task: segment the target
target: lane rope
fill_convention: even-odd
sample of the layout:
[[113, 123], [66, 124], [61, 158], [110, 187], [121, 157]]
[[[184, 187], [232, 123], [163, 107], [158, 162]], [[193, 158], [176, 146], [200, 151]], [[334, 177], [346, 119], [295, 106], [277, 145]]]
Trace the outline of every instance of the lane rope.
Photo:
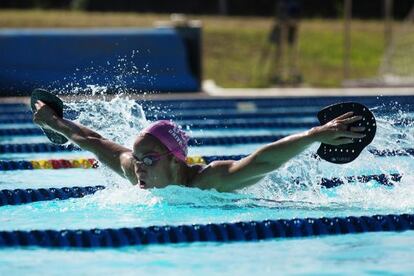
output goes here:
[[87, 195], [94, 194], [96, 191], [105, 189], [105, 186], [99, 185], [94, 186], [77, 187], [50, 188], [30, 189], [21, 189], [7, 190], [9, 189], [0, 190], [0, 206], [13, 205], [17, 205], [35, 202], [44, 201], [48, 201], [56, 199], [64, 200], [72, 198], [81, 198]]
[[[189, 140], [189, 146], [214, 146], [225, 145], [261, 143], [267, 143], [275, 141], [286, 136], [272, 135], [262, 135], [260, 136], [234, 136], [212, 137], [194, 138]], [[49, 143], [32, 143], [26, 144], [0, 144], [0, 154], [11, 153], [29, 153], [52, 152], [64, 152], [81, 151], [81, 149], [73, 144], [65, 145], [57, 145]], [[370, 147], [368, 150], [371, 154], [381, 157], [398, 156], [414, 156], [414, 148], [390, 149], [378, 149]]]
[[[0, 190], [0, 206], [25, 204], [28, 203], [58, 199], [62, 200], [72, 198], [79, 198], [94, 193], [98, 190], [106, 189], [105, 187], [100, 185], [95, 186], [54, 188], [28, 189], [6, 189]], [[396, 182], [400, 182], [402, 177], [400, 174], [395, 173], [393, 174], [384, 174], [368, 175], [354, 176], [328, 178], [322, 178], [318, 180], [318, 184], [325, 188], [332, 188], [337, 187], [346, 183], [352, 183], [357, 182], [366, 183], [373, 180], [382, 185], [391, 186]], [[292, 178], [292, 183], [299, 185], [306, 185], [302, 182], [305, 180], [299, 178]]]
[[[77, 168], [90, 169], [99, 167], [99, 161], [93, 158], [79, 158], [77, 159], [60, 159], [38, 160], [0, 160], [0, 171], [25, 170], [54, 169], [64, 169]], [[386, 185], [392, 185], [391, 181], [400, 181], [403, 175], [396, 173], [392, 173], [390, 174], [380, 174], [357, 176], [351, 176], [345, 177], [345, 180], [349, 182], [354, 181], [367, 182], [371, 180], [375, 180], [381, 184]], [[235, 155], [231, 156], [193, 156], [187, 157], [187, 164], [209, 164], [214, 161], [221, 160], [239, 160], [245, 157], [245, 155]], [[321, 181], [321, 185], [327, 188], [335, 187], [344, 184], [343, 180], [339, 177], [330, 179], [322, 178]], [[300, 179], [295, 181], [295, 183], [299, 183]]]
[[285, 219], [228, 223], [197, 224], [193, 225], [136, 227], [131, 228], [76, 230], [41, 230], [19, 231], [0, 231], [0, 247], [24, 247], [31, 246], [59, 248], [98, 248], [103, 247], [107, 248], [140, 245], [188, 243], [197, 242], [241, 242], [267, 240], [278, 238], [294, 238], [316, 236], [338, 235], [373, 232], [400, 232], [414, 229], [414, 215], [410, 214], [386, 215], [335, 217]]
[[[318, 125], [316, 123], [300, 122], [275, 122], [267, 120], [263, 121], [255, 122], [244, 122], [240, 121], [226, 122], [221, 121], [219, 122], [213, 122], [193, 123], [179, 124], [185, 129], [189, 128], [192, 129], [230, 129], [241, 128], [245, 129], [248, 128], [252, 129], [263, 128], [269, 129], [270, 128], [281, 128], [285, 129], [294, 128], [310, 128]], [[0, 129], [0, 136], [24, 136], [29, 135], [34, 136], [43, 135], [43, 132], [37, 127], [30, 127], [26, 128], [4, 128]]]
[[76, 159], [60, 159], [38, 160], [0, 160], [0, 171], [23, 170], [53, 169], [83, 168], [83, 169], [96, 168], [99, 166], [97, 160], [93, 158], [78, 158]]

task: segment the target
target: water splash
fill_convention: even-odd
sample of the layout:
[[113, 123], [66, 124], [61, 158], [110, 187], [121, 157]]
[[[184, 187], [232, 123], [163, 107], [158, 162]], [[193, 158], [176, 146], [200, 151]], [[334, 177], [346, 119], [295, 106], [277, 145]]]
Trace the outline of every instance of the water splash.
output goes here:
[[80, 114], [76, 120], [76, 121], [91, 128], [99, 133], [103, 136], [115, 142], [124, 146], [130, 147], [140, 130], [148, 124], [141, 106], [136, 101], [131, 99], [127, 96], [117, 95], [112, 100], [101, 99], [89, 99], [85, 101], [68, 103], [69, 108]]
[[[275, 172], [269, 175], [257, 185], [241, 191], [245, 194], [252, 194], [258, 197], [280, 201], [310, 202], [314, 206], [329, 206], [336, 205], [381, 211], [414, 212], [414, 177], [411, 172], [414, 168], [414, 161], [412, 156], [400, 157], [378, 157], [371, 154], [365, 149], [355, 161], [342, 165], [335, 165], [322, 161], [318, 161], [312, 158], [312, 153], [316, 152], [318, 145], [314, 145], [304, 153], [293, 159]], [[390, 149], [403, 151], [407, 147], [412, 147], [414, 140], [412, 123], [407, 123], [410, 113], [397, 103], [392, 103], [374, 108], [377, 119], [377, 133], [373, 143], [368, 147], [380, 149]], [[401, 182], [392, 182], [393, 187], [384, 186], [374, 181], [366, 183], [358, 182], [349, 182], [345, 177], [354, 175], [381, 174], [389, 174], [398, 173], [403, 175]], [[327, 189], [321, 186], [320, 181], [323, 177], [328, 178], [339, 177], [345, 184], [333, 189]], [[299, 183], [292, 180], [300, 178]], [[407, 122], [401, 124], [401, 120]]]
[[71, 95], [75, 94], [84, 95], [93, 95], [96, 84], [104, 85], [105, 94], [118, 94], [138, 93], [147, 94], [155, 91], [141, 91], [138, 87], [153, 87], [159, 74], [152, 70], [151, 64], [147, 63], [143, 66], [135, 64], [137, 61], [136, 56], [141, 54], [139, 50], [132, 50], [129, 54], [116, 56], [107, 61], [106, 64], [97, 64], [91, 61], [89, 66], [81, 68], [76, 68], [74, 72], [61, 80], [56, 80], [46, 87], [49, 90], [55, 90], [56, 93], [62, 95]]
[[[94, 197], [95, 203], [104, 204], [134, 204], [152, 206], [159, 204], [205, 207], [233, 208], [252, 206], [271, 208], [278, 208], [289, 206], [296, 208], [353, 208], [405, 212], [414, 211], [413, 177], [409, 174], [413, 169], [413, 157], [405, 157], [379, 158], [364, 150], [358, 159], [348, 164], [342, 165], [336, 165], [314, 159], [311, 154], [316, 152], [318, 145], [313, 145], [306, 152], [295, 158], [273, 173], [269, 174], [265, 179], [256, 185], [236, 193], [229, 194], [212, 191], [204, 191], [173, 186], [165, 189], [146, 191], [130, 185], [124, 180], [116, 176], [107, 169], [100, 169], [112, 186], [121, 187], [118, 189], [105, 191]], [[95, 96], [102, 96], [102, 100], [89, 100], [82, 102], [73, 102], [68, 104], [70, 108], [80, 112], [77, 121], [94, 129], [104, 136], [120, 144], [130, 148], [138, 132], [148, 124], [141, 106], [126, 95], [118, 95], [109, 101], [106, 97], [105, 88], [99, 87], [90, 87]], [[411, 115], [393, 102], [392, 107], [385, 105], [373, 108], [377, 118], [377, 135], [370, 147], [381, 149], [402, 149], [413, 144], [414, 138], [412, 124], [406, 122]], [[359, 182], [350, 182], [346, 181], [347, 176], [367, 174], [389, 174], [398, 173], [403, 175], [402, 181], [393, 183], [394, 187], [386, 187], [374, 182], [363, 183]], [[339, 176], [346, 184], [333, 189], [325, 189], [320, 184], [322, 178], [331, 178]], [[169, 112], [167, 109], [154, 105], [147, 108], [153, 114]]]

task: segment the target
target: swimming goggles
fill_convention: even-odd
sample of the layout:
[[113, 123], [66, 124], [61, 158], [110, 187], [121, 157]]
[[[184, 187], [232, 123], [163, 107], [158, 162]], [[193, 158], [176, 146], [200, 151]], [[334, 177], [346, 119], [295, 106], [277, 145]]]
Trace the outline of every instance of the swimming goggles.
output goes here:
[[155, 153], [149, 154], [143, 157], [141, 160], [139, 159], [134, 155], [133, 155], [135, 163], [141, 165], [143, 164], [144, 165], [148, 167], [151, 166], [153, 166], [164, 157], [169, 155], [173, 153], [170, 151], [165, 152], [167, 153], [159, 154]]

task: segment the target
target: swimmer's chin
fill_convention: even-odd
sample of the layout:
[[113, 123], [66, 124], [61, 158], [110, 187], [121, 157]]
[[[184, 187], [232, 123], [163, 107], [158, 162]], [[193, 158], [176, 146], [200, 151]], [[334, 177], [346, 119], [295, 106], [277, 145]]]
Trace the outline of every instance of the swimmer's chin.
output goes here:
[[137, 184], [135, 185], [139, 186], [140, 189], [161, 189], [165, 188], [169, 186], [175, 185], [180, 186], [184, 186], [186, 185], [175, 184], [173, 183], [162, 186], [156, 187], [158, 186], [153, 186], [149, 185], [146, 181], [142, 180], [139, 180]]
[[138, 184], [136, 185], [138, 185], [140, 189], [149, 189], [160, 188], [152, 185], [151, 185], [145, 181], [143, 180], [139, 180]]

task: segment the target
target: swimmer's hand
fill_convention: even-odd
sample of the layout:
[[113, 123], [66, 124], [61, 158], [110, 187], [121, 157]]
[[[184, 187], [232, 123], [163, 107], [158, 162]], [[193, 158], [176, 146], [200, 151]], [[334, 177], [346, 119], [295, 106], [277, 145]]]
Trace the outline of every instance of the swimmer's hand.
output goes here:
[[33, 122], [41, 127], [50, 127], [51, 125], [58, 117], [54, 110], [47, 105], [43, 102], [39, 100], [35, 103], [36, 110], [33, 115]]
[[359, 132], [365, 131], [365, 127], [349, 127], [349, 125], [354, 123], [362, 119], [362, 116], [353, 116], [353, 112], [348, 112], [344, 114], [321, 126], [315, 127], [310, 130], [310, 135], [318, 142], [319, 142], [331, 145], [339, 145], [353, 143], [353, 139], [357, 139], [365, 137], [365, 135]]

